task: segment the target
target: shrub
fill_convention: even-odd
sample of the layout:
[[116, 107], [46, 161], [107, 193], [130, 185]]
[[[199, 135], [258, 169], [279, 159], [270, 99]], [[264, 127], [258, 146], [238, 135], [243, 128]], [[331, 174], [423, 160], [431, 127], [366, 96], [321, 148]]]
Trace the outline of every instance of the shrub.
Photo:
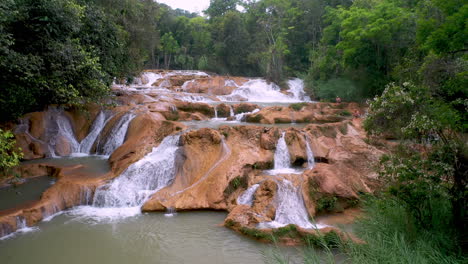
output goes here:
[[6, 175], [10, 173], [12, 168], [18, 165], [20, 161], [23, 157], [23, 153], [22, 153], [20, 148], [16, 149], [15, 146], [16, 142], [14, 139], [14, 134], [10, 131], [5, 131], [0, 128], [0, 174]]

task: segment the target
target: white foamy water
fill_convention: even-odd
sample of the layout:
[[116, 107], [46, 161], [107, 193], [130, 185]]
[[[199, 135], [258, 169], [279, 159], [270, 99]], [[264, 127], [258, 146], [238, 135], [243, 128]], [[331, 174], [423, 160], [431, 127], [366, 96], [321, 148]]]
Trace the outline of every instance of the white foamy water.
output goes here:
[[260, 184], [254, 184], [241, 194], [237, 199], [237, 204], [242, 204], [252, 206], [253, 200], [255, 191], [258, 189], [259, 185]]
[[97, 116], [94, 121], [90, 129], [90, 131], [88, 135], [80, 142], [79, 148], [79, 152], [82, 153], [90, 154], [91, 150], [92, 147], [98, 136], [99, 136], [106, 124], [110, 119], [110, 117], [106, 117], [106, 115], [102, 110]]
[[49, 156], [56, 157], [56, 147], [62, 142], [56, 140], [65, 140], [69, 144], [71, 153], [78, 152], [79, 148], [79, 144], [75, 137], [71, 123], [69, 119], [65, 115], [63, 109], [59, 109], [55, 107], [51, 107], [47, 110], [45, 118], [46, 120], [45, 126], [46, 126], [45, 130], [46, 140], [49, 152]]
[[19, 234], [27, 233], [37, 231], [40, 229], [37, 227], [28, 227], [26, 221], [24, 217], [20, 216], [16, 216], [16, 223], [17, 227], [16, 231], [7, 235], [0, 237], [0, 240], [3, 240], [8, 239], [14, 237]]
[[293, 168], [291, 166], [290, 154], [285, 140], [285, 132], [282, 132], [282, 134], [277, 143], [275, 152], [274, 157], [274, 169], [266, 171], [268, 175], [269, 174], [271, 175], [284, 174], [296, 174], [301, 173], [301, 171]]
[[108, 135], [106, 139], [99, 142], [97, 148], [97, 153], [104, 155], [111, 155], [113, 151], [123, 144], [125, 140], [128, 127], [130, 123], [136, 116], [132, 113], [125, 113], [120, 119], [114, 126]]
[[72, 213], [76, 215], [83, 215], [96, 220], [105, 219], [109, 220], [132, 216], [140, 214], [140, 208], [152, 194], [172, 183], [176, 173], [175, 163], [180, 135], [167, 136], [161, 143], [142, 159], [132, 164], [118, 177], [110, 183], [100, 187], [96, 190], [92, 204], [92, 206], [81, 206], [76, 208]]
[[287, 82], [289, 88], [288, 92], [290, 92], [293, 96], [293, 98], [298, 99], [298, 100], [307, 102], [311, 101], [311, 100], [309, 96], [308, 97], [304, 90], [304, 81], [298, 78], [294, 78], [296, 79], [292, 79]]
[[277, 206], [274, 221], [259, 223], [257, 228], [276, 228], [283, 227], [290, 224], [293, 224], [300, 227], [308, 229], [319, 229], [327, 226], [309, 222], [308, 214], [303, 200], [300, 188], [294, 186], [290, 181], [284, 179], [277, 182], [278, 188], [275, 200]]
[[263, 102], [293, 102], [310, 101], [310, 98], [305, 94], [304, 89], [304, 85], [303, 81], [299, 79], [295, 79], [288, 81], [290, 89], [283, 93], [278, 85], [272, 82], [268, 83], [265, 79], [252, 79], [237, 88], [229, 95], [221, 96], [217, 97], [223, 101], [240, 101]]
[[313, 169], [315, 166], [315, 160], [313, 152], [310, 146], [308, 137], [307, 136], [305, 140], [306, 142], [306, 150], [308, 165], [308, 169]]

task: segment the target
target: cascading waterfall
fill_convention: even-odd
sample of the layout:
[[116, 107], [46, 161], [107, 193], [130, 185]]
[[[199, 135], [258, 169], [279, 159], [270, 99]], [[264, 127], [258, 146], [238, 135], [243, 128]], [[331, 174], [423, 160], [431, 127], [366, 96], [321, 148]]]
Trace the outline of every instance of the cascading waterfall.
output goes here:
[[143, 158], [129, 166], [122, 174], [111, 183], [100, 187], [96, 191], [93, 202], [93, 206], [98, 207], [116, 207], [120, 208], [135, 207], [140, 207], [148, 199], [150, 195], [172, 183], [176, 173], [175, 163], [180, 135], [167, 136], [159, 145]]
[[218, 119], [218, 116], [217, 105], [214, 106], [215, 118]]
[[236, 114], [235, 117], [236, 121], [244, 121], [244, 120], [246, 116], [246, 115], [251, 114], [252, 114], [256, 113], [260, 111], [260, 109], [255, 109], [251, 112], [247, 112]]
[[46, 114], [46, 132], [45, 132], [50, 156], [55, 157], [56, 155], [55, 149], [57, 144], [57, 138], [65, 138], [69, 144], [71, 153], [75, 153], [78, 152], [80, 146], [78, 142], [75, 137], [71, 123], [69, 119], [65, 115], [63, 110], [54, 107], [50, 107]]
[[275, 170], [279, 170], [283, 169], [290, 168], [290, 156], [288, 148], [285, 139], [285, 132], [282, 132], [282, 134], [277, 143], [277, 144], [274, 156], [274, 168]]
[[235, 116], [234, 111], [232, 105], [229, 105], [230, 111], [230, 117], [231, 117]]
[[308, 229], [315, 228], [322, 228], [325, 226], [317, 224], [313, 224], [309, 221], [307, 212], [302, 196], [300, 188], [295, 187], [291, 182], [285, 179], [277, 181], [278, 189], [275, 200], [277, 205], [276, 209], [275, 218], [274, 221], [259, 223], [258, 226], [260, 228], [277, 228], [292, 224], [296, 225], [300, 227]]
[[290, 89], [286, 91], [288, 93], [283, 93], [278, 85], [274, 83], [269, 83], [263, 79], [252, 79], [237, 88], [229, 95], [221, 96], [217, 97], [223, 101], [238, 101], [241, 99], [254, 102], [293, 102], [310, 101], [310, 98], [305, 94], [303, 81], [299, 79], [293, 79], [288, 82]]
[[271, 175], [284, 174], [300, 174], [303, 170], [291, 168], [291, 164], [290, 155], [285, 139], [285, 132], [282, 132], [282, 134], [277, 143], [276, 148], [274, 155], [274, 168], [271, 170], [266, 171], [266, 173]]
[[237, 204], [242, 204], [252, 206], [253, 200], [253, 196], [256, 190], [258, 189], [259, 185], [260, 184], [254, 184], [241, 194], [237, 199]]
[[117, 124], [113, 127], [108, 136], [106, 140], [99, 142], [97, 149], [97, 153], [104, 155], [111, 155], [113, 151], [123, 144], [125, 140], [126, 135], [128, 127], [130, 123], [136, 116], [132, 113], [127, 113], [121, 117]]
[[90, 154], [91, 150], [92, 147], [97, 138], [100, 134], [108, 121], [110, 120], [112, 116], [106, 119], [106, 115], [102, 110], [97, 116], [94, 121], [90, 129], [90, 131], [88, 135], [80, 142], [79, 148], [79, 152], [81, 153], [85, 153]]
[[294, 78], [296, 79], [292, 79], [287, 82], [287, 83], [289, 87], [288, 93], [289, 92], [293, 95], [292, 98], [302, 101], [306, 101], [307, 102], [311, 101], [310, 97], [306, 95], [305, 91], [304, 90], [304, 81], [298, 78]]
[[309, 139], [306, 135], [306, 141], [305, 139], [306, 145], [306, 150], [308, 165], [308, 169], [313, 169], [315, 166], [315, 158], [312, 150], [309, 143]]

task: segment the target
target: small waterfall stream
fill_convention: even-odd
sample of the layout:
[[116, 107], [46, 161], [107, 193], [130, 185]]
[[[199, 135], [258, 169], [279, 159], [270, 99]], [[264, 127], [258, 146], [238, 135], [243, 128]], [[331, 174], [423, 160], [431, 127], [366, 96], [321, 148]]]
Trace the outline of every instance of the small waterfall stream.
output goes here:
[[47, 139], [46, 140], [48, 147], [49, 151], [49, 155], [53, 157], [57, 156], [56, 153], [56, 146], [61, 143], [56, 141], [62, 137], [67, 141], [70, 147], [70, 153], [78, 153], [80, 145], [76, 139], [73, 130], [70, 120], [66, 117], [63, 110], [55, 107], [50, 107], [46, 114], [46, 128], [45, 134]]
[[309, 221], [308, 216], [307, 210], [306, 210], [302, 196], [301, 189], [294, 186], [290, 181], [285, 179], [282, 179], [277, 182], [278, 188], [276, 196], [276, 202], [277, 206], [276, 209], [275, 220], [270, 222], [265, 222], [257, 224], [259, 228], [277, 228], [292, 224], [296, 225], [300, 227], [308, 229], [313, 228], [320, 228], [325, 227], [318, 224], [314, 224]]
[[282, 132], [282, 134], [277, 143], [276, 148], [274, 155], [274, 168], [271, 170], [266, 171], [266, 173], [271, 175], [284, 174], [297, 174], [301, 173], [301, 171], [293, 168], [291, 166], [290, 154], [285, 139], [285, 132]]
[[309, 143], [309, 138], [306, 136], [305, 140], [306, 144], [306, 150], [308, 165], [308, 169], [313, 169], [315, 166], [315, 158], [312, 150]]
[[[280, 178], [276, 180], [278, 188], [275, 199], [276, 207], [275, 221], [259, 223], [258, 228], [277, 228], [292, 224], [308, 229], [311, 228], [320, 228], [325, 227], [320, 225], [311, 223], [308, 218], [308, 213], [303, 200], [301, 188], [302, 181], [299, 186], [295, 186], [292, 182], [280, 176], [276, 176]], [[274, 157], [274, 169], [266, 172], [271, 175], [284, 174], [299, 174], [304, 170], [296, 170], [291, 167], [290, 156], [285, 139], [285, 131], [278, 141]], [[306, 139], [306, 150], [309, 170], [315, 166], [314, 156], [307, 138]], [[244, 199], [247, 191], [238, 198]]]
[[242, 204], [252, 206], [254, 196], [253, 198], [253, 196], [256, 190], [258, 189], [259, 185], [260, 184], [254, 184], [241, 194], [237, 199], [237, 204]]
[[106, 118], [106, 115], [102, 110], [96, 117], [90, 129], [90, 131], [88, 135], [80, 142], [79, 148], [79, 152], [82, 153], [90, 154], [92, 146], [100, 134], [107, 123], [111, 118], [112, 116]]
[[114, 150], [124, 143], [128, 127], [130, 123], [136, 115], [132, 113], [127, 113], [122, 116], [118, 122], [114, 126], [105, 140], [98, 143], [97, 150], [98, 153], [104, 155], [111, 155]]

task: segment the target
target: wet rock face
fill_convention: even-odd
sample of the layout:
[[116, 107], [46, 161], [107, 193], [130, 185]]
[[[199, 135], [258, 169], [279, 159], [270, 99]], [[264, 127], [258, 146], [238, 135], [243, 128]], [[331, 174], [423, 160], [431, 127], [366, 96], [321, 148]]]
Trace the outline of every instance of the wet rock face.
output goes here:
[[265, 222], [274, 220], [276, 210], [274, 200], [278, 188], [276, 183], [272, 180], [266, 180], [261, 183], [259, 187], [254, 194], [254, 198], [252, 208], [253, 212], [255, 212], [256, 216], [256, 222]]

